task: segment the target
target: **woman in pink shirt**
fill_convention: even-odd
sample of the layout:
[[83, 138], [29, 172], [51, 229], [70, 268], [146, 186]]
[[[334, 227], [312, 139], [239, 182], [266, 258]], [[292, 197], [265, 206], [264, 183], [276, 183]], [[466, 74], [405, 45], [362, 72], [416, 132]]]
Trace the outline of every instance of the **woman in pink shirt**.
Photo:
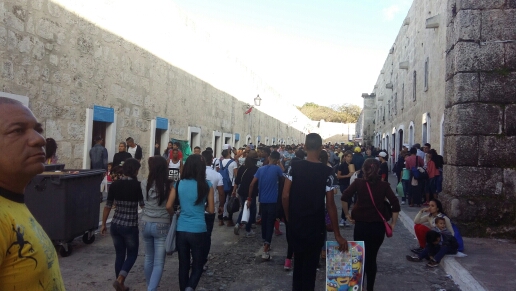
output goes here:
[[[429, 178], [428, 182], [426, 183], [426, 187], [425, 191], [426, 195], [426, 203], [423, 205], [427, 206], [430, 200], [433, 199], [437, 199], [436, 187], [436, 183], [437, 179], [440, 174], [440, 172], [436, 165], [437, 157], [437, 155], [435, 151], [431, 151], [426, 154], [427, 163], [427, 167], [426, 170], [428, 174]], [[430, 196], [435, 196], [433, 197]]]

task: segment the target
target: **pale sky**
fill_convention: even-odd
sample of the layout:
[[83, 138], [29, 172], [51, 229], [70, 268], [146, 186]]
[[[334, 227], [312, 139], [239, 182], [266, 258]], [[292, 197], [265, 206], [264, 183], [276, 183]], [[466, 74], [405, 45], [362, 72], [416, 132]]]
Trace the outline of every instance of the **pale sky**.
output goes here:
[[199, 28], [209, 33], [212, 41], [226, 47], [229, 52], [257, 74], [285, 98], [297, 105], [301, 105], [306, 102], [313, 102], [323, 105], [350, 103], [362, 106], [361, 94], [371, 92], [386, 58], [412, 2], [408, 0], [323, 0], [317, 1], [295, 0], [262, 0], [258, 1], [244, 0], [174, 0], [175, 4], [189, 16]]

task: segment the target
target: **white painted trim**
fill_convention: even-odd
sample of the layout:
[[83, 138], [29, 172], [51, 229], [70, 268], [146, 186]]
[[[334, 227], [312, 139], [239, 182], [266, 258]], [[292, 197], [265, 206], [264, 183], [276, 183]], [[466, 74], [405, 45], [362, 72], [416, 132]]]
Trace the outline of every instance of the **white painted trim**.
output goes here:
[[[154, 143], [155, 139], [156, 127], [156, 119], [152, 119], [151, 121], [150, 130], [150, 138], [148, 150], [148, 155], [149, 157], [154, 156], [154, 149], [155, 145]], [[161, 147], [160, 148], [161, 150]]]
[[240, 135], [239, 140], [236, 140], [236, 134], [231, 135], [233, 136], [232, 138], [233, 142], [233, 146], [238, 149], [240, 148], [240, 141], [241, 137]]
[[106, 148], [108, 152], [108, 161], [112, 162], [115, 153], [118, 148], [118, 144], [116, 140], [117, 118], [117, 113], [114, 113], [114, 122], [112, 123], [108, 123], [108, 124], [106, 128], [105, 149]]
[[[233, 142], [234, 138], [233, 134], [229, 133], [223, 133], [222, 136], [222, 140], [223, 144], [229, 144], [233, 146]], [[226, 138], [229, 138], [229, 142], [226, 143]]]
[[[221, 156], [222, 148], [222, 133], [218, 131], [213, 131], [212, 136], [212, 148], [214, 152], [214, 157], [217, 157]], [[217, 142], [217, 138], [218, 136], [218, 140]]]
[[[195, 146], [201, 146], [201, 128], [197, 127], [188, 126], [188, 135], [187, 139], [188, 139], [192, 152]], [[192, 133], [196, 133], [195, 141], [191, 139], [192, 135]], [[171, 129], [167, 130], [169, 136], [169, 130]], [[168, 141], [167, 144], [168, 146]]]
[[440, 155], [444, 156], [444, 114], [443, 114], [441, 119], [440, 128]]
[[91, 138], [93, 127], [93, 109], [91, 109], [87, 108], [86, 110], [85, 131], [83, 153], [83, 161], [82, 168], [85, 169], [90, 169], [90, 164], [89, 151], [91, 148], [92, 141]]
[[[410, 121], [409, 126], [409, 142], [408, 142], [410, 147], [412, 147], [415, 143], [415, 126], [413, 121]], [[412, 131], [411, 129], [412, 127]]]
[[[85, 132], [84, 145], [83, 160], [82, 169], [90, 169], [90, 164], [89, 151], [91, 148], [92, 141], [93, 119], [93, 109], [86, 109]], [[115, 153], [118, 145], [116, 139], [116, 135], [117, 113], [114, 113], [114, 123], [107, 123], [106, 129], [105, 146], [108, 152], [108, 162], [112, 162]]]
[[5, 92], [0, 92], [0, 97], [4, 97], [16, 100], [21, 102], [24, 106], [29, 107], [29, 97], [20, 95], [13, 94]]

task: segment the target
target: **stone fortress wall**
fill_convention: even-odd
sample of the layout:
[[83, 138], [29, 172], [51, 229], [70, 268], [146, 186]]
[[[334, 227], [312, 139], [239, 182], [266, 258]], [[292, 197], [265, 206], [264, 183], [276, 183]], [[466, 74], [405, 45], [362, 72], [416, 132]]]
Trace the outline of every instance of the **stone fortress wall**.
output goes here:
[[[145, 158], [152, 154], [151, 148], [155, 141], [160, 142], [163, 150], [170, 138], [189, 140], [192, 146], [213, 147], [219, 155], [222, 145], [228, 143], [237, 146], [260, 142], [269, 144], [303, 142], [309, 120], [224, 48], [217, 47], [208, 34], [199, 29], [192, 20], [168, 0], [160, 0], [147, 7], [137, 1], [1, 0], [0, 5], [0, 44], [1, 66], [0, 91], [28, 97], [28, 106], [44, 126], [46, 136], [57, 140], [59, 161], [69, 168], [89, 168], [88, 152], [92, 145], [92, 136], [99, 134], [103, 135], [111, 158], [118, 149], [118, 143], [131, 135], [143, 148]], [[262, 106], [253, 109], [250, 114], [244, 114], [258, 93], [262, 99]]]
[[[516, 238], [516, 157], [514, 153], [516, 139], [516, 0], [441, 0], [437, 1], [414, 1], [391, 50], [372, 93], [363, 95], [364, 109], [357, 125], [357, 137], [364, 137], [364, 142], [385, 148], [400, 148], [403, 143], [409, 144], [429, 142], [445, 158], [443, 193], [439, 196], [448, 215], [460, 225], [463, 235]], [[404, 139], [400, 138], [402, 129]]]
[[363, 94], [364, 102], [364, 113], [360, 120], [361, 124], [356, 127], [362, 131], [357, 133], [357, 137], [364, 137], [365, 142], [390, 151], [394, 147], [398, 152], [403, 144], [430, 143], [437, 151], [441, 151], [443, 138], [441, 129], [444, 112], [444, 81], [443, 77], [445, 70], [446, 16], [446, 1], [414, 1], [406, 17], [398, 35], [389, 53], [371, 94]]

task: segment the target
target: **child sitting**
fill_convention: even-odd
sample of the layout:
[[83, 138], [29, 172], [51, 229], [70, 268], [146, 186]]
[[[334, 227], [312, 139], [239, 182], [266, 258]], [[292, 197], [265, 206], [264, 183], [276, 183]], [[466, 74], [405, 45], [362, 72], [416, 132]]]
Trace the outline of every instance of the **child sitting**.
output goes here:
[[450, 231], [447, 230], [444, 218], [438, 216], [435, 220], [436, 227], [432, 230], [429, 231], [426, 235], [426, 247], [420, 254], [411, 256], [407, 255], [406, 257], [408, 261], [418, 262], [425, 258], [431, 260], [426, 266], [433, 267], [437, 267], [443, 257], [447, 254], [457, 254], [458, 245], [457, 241]]

